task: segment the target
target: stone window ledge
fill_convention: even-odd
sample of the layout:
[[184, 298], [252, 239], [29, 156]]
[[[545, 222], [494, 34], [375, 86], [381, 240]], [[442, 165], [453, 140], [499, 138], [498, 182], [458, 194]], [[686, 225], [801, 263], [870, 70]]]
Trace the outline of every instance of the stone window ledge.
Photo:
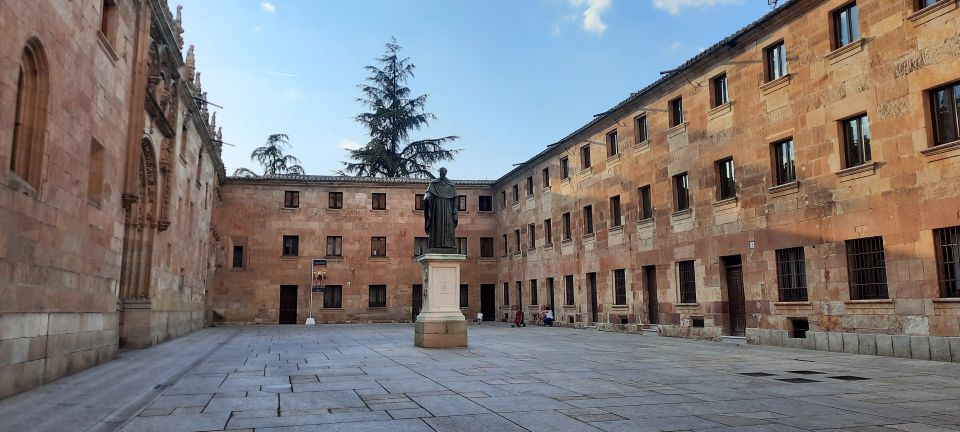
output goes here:
[[636, 143], [633, 147], [637, 152], [645, 152], [649, 150], [650, 148], [650, 144], [649, 139]]
[[778, 301], [773, 304], [778, 307], [812, 307], [812, 303], [809, 301]]
[[616, 154], [610, 156], [606, 159], [606, 163], [609, 165], [619, 163], [621, 159], [621, 155], [620, 153], [616, 153]]
[[520, 250], [513, 252], [513, 255], [516, 256], [520, 256], [522, 253], [522, 251], [518, 251]]
[[687, 133], [687, 128], [688, 122], [684, 122], [677, 125], [671, 127], [666, 131], [666, 135], [668, 139], [672, 138], [679, 135]]
[[531, 193], [529, 194], [527, 194], [526, 199], [528, 203], [535, 200], [535, 194]]
[[714, 202], [713, 207], [717, 210], [724, 210], [737, 207], [738, 203], [738, 197], [734, 197], [728, 198]]
[[562, 240], [561, 244], [564, 246], [571, 244], [572, 244], [573, 240], [569, 238], [567, 239]]
[[335, 262], [343, 261], [343, 256], [341, 255], [327, 255], [323, 258], [328, 261]]
[[571, 182], [570, 177], [565, 177], [560, 180], [561, 185], [568, 184]]
[[562, 305], [562, 306], [565, 310], [568, 309], [575, 309], [576, 307], [576, 305]]
[[629, 310], [629, 305], [624, 304], [620, 305], [618, 305], [614, 304], [616, 305], [611, 305], [611, 310]]
[[955, 303], [960, 304], [960, 298], [935, 298], [931, 300], [934, 303]]
[[870, 176], [875, 174], [878, 166], [877, 162], [869, 162], [856, 166], [843, 169], [835, 173], [837, 176], [842, 177], [841, 181], [845, 181]]
[[590, 167], [584, 168], [580, 170], [579, 174], [582, 176], [588, 176], [592, 174], [592, 166]]
[[302, 257], [298, 256], [281, 256], [280, 259], [284, 261], [296, 261], [300, 259]]
[[382, 216], [385, 215], [389, 215], [389, 210], [383, 210], [371, 209], [371, 213], [374, 215]]
[[280, 206], [280, 211], [284, 213], [297, 213], [301, 212], [301, 208], [299, 207], [286, 207]]
[[792, 79], [792, 75], [788, 73], [788, 74], [774, 80], [766, 82], [760, 85], [759, 89], [764, 96], [770, 93], [785, 87], [789, 85]]
[[583, 239], [585, 242], [590, 241], [594, 241], [595, 239], [595, 233], [589, 233], [583, 235]]
[[374, 311], [381, 312], [386, 311], [387, 307], [385, 306], [368, 306], [367, 309], [369, 311]]
[[647, 228], [652, 228], [654, 225], [654, 221], [652, 217], [650, 218], [644, 219], [637, 222], [637, 224], [638, 228], [642, 229]]
[[548, 244], [544, 244], [542, 247], [543, 250], [548, 251], [553, 249], [553, 243], [546, 243]]
[[613, 234], [614, 233], [619, 233], [623, 231], [623, 226], [622, 224], [620, 225], [614, 226], [608, 229], [609, 233]]
[[551, 193], [552, 191], [552, 189], [550, 185], [546, 185], [541, 189], [542, 193], [546, 194], [547, 193]]
[[688, 219], [692, 217], [693, 211], [691, 207], [686, 209], [677, 211], [671, 214], [672, 220], [677, 221], [684, 220]]
[[834, 64], [842, 60], [855, 55], [863, 51], [864, 42], [864, 38], [861, 38], [836, 49], [824, 56], [824, 58], [828, 60], [830, 64]]
[[772, 197], [777, 197], [792, 194], [799, 192], [799, 181], [794, 181], [784, 184], [778, 185], [768, 188], [768, 192], [770, 193]]
[[925, 8], [919, 10], [905, 17], [915, 25], [920, 25], [927, 22], [948, 12], [957, 9], [958, 5], [958, 0], [941, 0], [941, 1]]
[[512, 207], [514, 210], [518, 210], [520, 208], [519, 201], [519, 200], [513, 202]]
[[708, 118], [712, 120], [725, 114], [732, 112], [734, 101], [730, 101], [726, 103], [713, 108], [707, 112]]
[[950, 142], [937, 145], [920, 151], [921, 154], [925, 156], [933, 156], [944, 155], [943, 157], [934, 159], [935, 160], [956, 156], [960, 156], [960, 140]]
[[701, 304], [697, 303], [675, 303], [675, 307], [680, 308], [699, 308]]
[[391, 258], [387, 256], [383, 256], [377, 255], [379, 256], [371, 256], [369, 257], [369, 261], [387, 261]]
[[[487, 216], [492, 215], [495, 213], [491, 210], [489, 211], [477, 211], [477, 214]], [[422, 213], [422, 211], [419, 212]]]
[[327, 208], [326, 211], [328, 213], [344, 213], [344, 210], [341, 208]]
[[860, 309], [885, 309], [894, 307], [894, 301], [891, 299], [870, 299], [868, 300], [845, 300], [844, 303], [847, 308]]
[[345, 310], [345, 309], [341, 307], [339, 308], [333, 308], [321, 307], [322, 311], [339, 312], [344, 312]]

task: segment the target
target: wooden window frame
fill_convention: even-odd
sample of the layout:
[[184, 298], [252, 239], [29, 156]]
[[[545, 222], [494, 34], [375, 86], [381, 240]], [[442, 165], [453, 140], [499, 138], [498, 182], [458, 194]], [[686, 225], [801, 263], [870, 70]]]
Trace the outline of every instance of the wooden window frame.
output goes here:
[[569, 179], [570, 177], [569, 161], [569, 157], [560, 158], [560, 163], [561, 179]]
[[[838, 49], [843, 47], [860, 39], [859, 16], [859, 12], [856, 2], [854, 1], [845, 4], [831, 12], [832, 35], [833, 49]], [[845, 33], [848, 40], [844, 41]]]
[[595, 231], [594, 226], [593, 214], [592, 209], [592, 205], [587, 205], [582, 208], [582, 221], [584, 228], [584, 235], [594, 234]]
[[571, 306], [575, 305], [575, 296], [574, 275], [564, 275], [564, 294], [565, 292], [564, 304], [567, 306]]
[[299, 256], [299, 235], [283, 235], [282, 244], [282, 256], [287, 257], [294, 257]]
[[[387, 244], [387, 237], [383, 236], [372, 236], [371, 239], [371, 257], [388, 257]], [[379, 254], [379, 249], [382, 249], [383, 254]]]
[[683, 172], [673, 176], [674, 204], [675, 212], [685, 211], [692, 208], [690, 196], [689, 180], [689, 176], [687, 172]]
[[624, 223], [622, 211], [622, 205], [620, 195], [615, 195], [617, 196], [610, 197], [609, 201], [610, 207], [610, 219], [611, 227], [621, 227]]
[[368, 307], [373, 308], [387, 308], [387, 285], [377, 284], [377, 285], [368, 285]]
[[494, 257], [495, 253], [494, 238], [492, 237], [481, 237], [480, 241], [481, 247], [481, 258], [490, 258]]
[[619, 132], [615, 129], [606, 134], [606, 138], [607, 156], [612, 157], [617, 155], [620, 153], [619, 148], [618, 133]]
[[651, 185], [645, 185], [638, 188], [638, 204], [639, 220], [649, 220], [653, 218], [652, 193]]
[[648, 131], [648, 125], [647, 118], [646, 114], [637, 116], [634, 120], [635, 134], [635, 139], [637, 144], [647, 141], [649, 140]]
[[327, 236], [326, 239], [325, 256], [332, 257], [342, 257], [342, 236]]
[[299, 191], [295, 191], [285, 190], [283, 204], [284, 208], [299, 208], [300, 200]]
[[789, 75], [789, 70], [785, 41], [781, 40], [767, 46], [764, 50], [764, 58], [766, 82], [774, 81], [783, 77]]
[[[774, 183], [773, 186], [778, 186], [792, 183], [797, 181], [797, 174], [795, 154], [795, 143], [792, 137], [791, 137], [771, 143], [771, 159]], [[784, 166], [783, 162], [790, 162]]]
[[382, 211], [387, 210], [387, 193], [371, 193], [371, 210]]
[[328, 192], [328, 209], [343, 209], [343, 192]]
[[[844, 167], [849, 168], [869, 164], [872, 160], [871, 136], [868, 117], [866, 113], [863, 113], [844, 119], [840, 121], [840, 126]], [[854, 135], [860, 146], [854, 148]]]
[[338, 309], [342, 308], [342, 285], [325, 285], [323, 291], [323, 300], [322, 307], [325, 309]]
[[682, 95], [668, 101], [669, 111], [669, 123], [671, 128], [674, 127], [679, 126], [684, 123], [683, 102]]
[[[931, 129], [933, 137], [933, 146], [960, 142], [960, 82], [953, 82], [927, 91], [931, 117]], [[947, 105], [945, 114], [952, 118], [952, 136], [941, 136], [940, 129], [941, 123], [938, 114], [938, 105], [936, 96], [938, 92], [943, 92], [952, 103]]]
[[732, 199], [737, 197], [737, 189], [735, 171], [735, 166], [733, 157], [728, 157], [715, 162], [715, 170], [717, 178], [717, 199], [720, 200]]
[[806, 275], [804, 247], [800, 247], [780, 249], [775, 251], [778, 281], [778, 296], [780, 302], [785, 302], [808, 301], [808, 291]]
[[582, 145], [580, 149], [581, 165], [581, 169], [584, 170], [588, 169], [592, 167], [591, 153], [590, 144]]
[[723, 105], [729, 103], [728, 84], [727, 75], [725, 72], [712, 78], [710, 83], [711, 89], [712, 109]]

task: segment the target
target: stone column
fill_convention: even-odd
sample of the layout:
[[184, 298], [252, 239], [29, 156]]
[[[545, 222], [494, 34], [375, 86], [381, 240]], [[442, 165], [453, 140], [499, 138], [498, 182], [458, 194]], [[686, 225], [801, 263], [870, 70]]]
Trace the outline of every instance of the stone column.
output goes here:
[[467, 347], [467, 323], [459, 307], [460, 265], [466, 259], [465, 255], [428, 253], [417, 258], [424, 268], [423, 301], [422, 312], [418, 315], [415, 325], [415, 345], [419, 347], [434, 348]]

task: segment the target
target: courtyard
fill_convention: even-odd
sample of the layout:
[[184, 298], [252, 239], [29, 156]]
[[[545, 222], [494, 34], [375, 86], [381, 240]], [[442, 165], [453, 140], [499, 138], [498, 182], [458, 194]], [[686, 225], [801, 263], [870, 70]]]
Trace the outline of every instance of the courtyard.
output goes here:
[[212, 327], [148, 349], [122, 352], [117, 359], [0, 402], [0, 430], [187, 431], [230, 430], [263, 431], [674, 431], [678, 430], [747, 431], [841, 430], [846, 431], [960, 431], [960, 365], [955, 364], [659, 337], [563, 328], [529, 327], [517, 329], [499, 323], [469, 328], [470, 349], [424, 350], [413, 346], [412, 324]]

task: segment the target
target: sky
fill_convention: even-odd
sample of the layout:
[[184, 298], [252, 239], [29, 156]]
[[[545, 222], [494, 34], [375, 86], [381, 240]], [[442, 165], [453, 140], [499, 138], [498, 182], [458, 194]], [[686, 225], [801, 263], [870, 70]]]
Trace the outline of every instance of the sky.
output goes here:
[[383, 45], [394, 36], [416, 68], [414, 77], [408, 84], [414, 95], [429, 94], [426, 109], [438, 116], [427, 129], [411, 134], [414, 139], [456, 135], [461, 137], [449, 147], [462, 150], [454, 161], [444, 162], [453, 179], [495, 179], [583, 125], [659, 77], [659, 71], [671, 69], [771, 10], [765, 0], [284, 0], [183, 0], [184, 43], [196, 45], [196, 64], [209, 101], [224, 108], [211, 107], [224, 134], [223, 158], [229, 175], [240, 166], [262, 171], [248, 156], [273, 133], [288, 133], [293, 148], [288, 151], [300, 159], [308, 175], [333, 175], [349, 157], [347, 150], [368, 142], [365, 128], [353, 119], [365, 109], [357, 100], [366, 71], [384, 51]]

